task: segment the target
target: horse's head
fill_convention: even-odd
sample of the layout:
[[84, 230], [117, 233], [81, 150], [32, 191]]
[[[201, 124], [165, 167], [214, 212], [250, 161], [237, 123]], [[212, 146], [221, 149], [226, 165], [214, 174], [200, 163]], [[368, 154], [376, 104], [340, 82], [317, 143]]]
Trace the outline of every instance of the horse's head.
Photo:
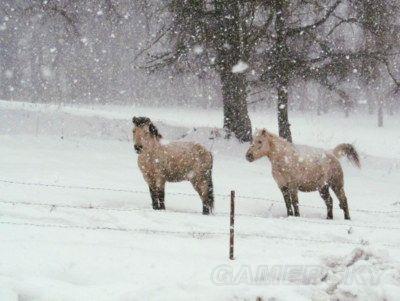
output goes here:
[[267, 156], [270, 150], [270, 141], [269, 143], [270, 134], [266, 131], [268, 130], [263, 129], [263, 130], [258, 131], [254, 137], [252, 142], [246, 154], [246, 159], [250, 162], [252, 162], [264, 156]]
[[134, 145], [135, 151], [139, 154], [144, 150], [142, 149], [151, 145], [154, 141], [158, 141], [162, 137], [159, 133], [157, 129], [148, 117], [133, 117], [132, 121], [134, 125], [133, 132]]

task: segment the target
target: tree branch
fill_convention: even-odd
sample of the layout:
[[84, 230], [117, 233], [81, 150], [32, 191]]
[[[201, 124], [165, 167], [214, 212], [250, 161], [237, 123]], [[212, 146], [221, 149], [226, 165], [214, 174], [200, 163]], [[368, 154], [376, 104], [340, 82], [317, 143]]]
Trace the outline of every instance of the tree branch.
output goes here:
[[66, 7], [60, 7], [56, 5], [51, 5], [48, 3], [41, 3], [39, 4], [34, 4], [30, 6], [23, 9], [23, 12], [27, 13], [31, 13], [36, 11], [38, 10], [44, 13], [46, 12], [50, 14], [51, 15], [57, 15], [62, 17], [70, 27], [73, 31], [76, 36], [80, 36], [80, 34], [76, 24], [78, 22], [77, 21], [73, 16], [69, 14], [65, 8]]
[[288, 30], [286, 34], [288, 36], [292, 36], [302, 32], [308, 31], [314, 29], [323, 24], [324, 24], [336, 9], [342, 2], [342, 0], [337, 0], [327, 11], [325, 15], [319, 20], [312, 24], [304, 26], [302, 26], [294, 28]]
[[118, 10], [115, 3], [111, 0], [105, 0], [105, 4], [108, 18], [110, 18], [110, 19], [114, 17], [118, 20], [122, 19], [123, 17], [118, 11]]
[[253, 45], [260, 39], [265, 36], [269, 29], [270, 24], [272, 23], [273, 17], [274, 15], [272, 10], [271, 10], [266, 21], [266, 23], [259, 27], [252, 26], [257, 30], [251, 30], [249, 35], [248, 36], [248, 43], [249, 45]]
[[171, 25], [168, 29], [164, 30], [166, 26], [165, 23], [160, 30], [158, 36], [152, 41], [144, 48], [137, 53], [134, 57], [134, 61], [139, 58], [142, 54], [149, 50], [169, 32], [172, 28], [172, 26]]
[[340, 21], [334, 25], [328, 33], [327, 36], [331, 35], [338, 27], [345, 23], [347, 24], [352, 23], [356, 23], [360, 22], [355, 18], [351, 18], [345, 19], [335, 16], [340, 19]]
[[392, 80], [395, 84], [396, 85], [395, 92], [396, 93], [398, 93], [400, 90], [400, 80], [396, 78], [393, 72], [390, 68], [389, 63], [387, 59], [383, 59], [382, 61], [386, 67], [388, 73]]

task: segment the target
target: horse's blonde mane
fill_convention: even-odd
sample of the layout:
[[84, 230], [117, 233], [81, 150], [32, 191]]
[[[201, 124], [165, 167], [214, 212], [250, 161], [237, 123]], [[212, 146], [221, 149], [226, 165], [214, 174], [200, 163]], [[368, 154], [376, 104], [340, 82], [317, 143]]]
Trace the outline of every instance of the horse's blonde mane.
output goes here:
[[279, 136], [269, 131], [265, 128], [261, 128], [263, 129], [256, 129], [256, 136], [260, 136], [265, 135], [265, 136], [273, 138], [274, 140], [277, 139], [282, 139]]

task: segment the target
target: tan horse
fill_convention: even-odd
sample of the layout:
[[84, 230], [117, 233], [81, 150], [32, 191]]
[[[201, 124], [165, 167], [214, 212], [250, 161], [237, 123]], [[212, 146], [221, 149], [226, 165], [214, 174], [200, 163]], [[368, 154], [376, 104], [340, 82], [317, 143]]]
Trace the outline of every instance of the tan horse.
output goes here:
[[203, 205], [203, 214], [208, 214], [213, 211], [214, 202], [212, 176], [213, 157], [209, 151], [199, 144], [188, 142], [175, 142], [165, 145], [160, 143], [161, 136], [156, 128], [149, 118], [143, 117], [134, 117], [132, 121], [135, 126], [133, 130], [134, 147], [138, 155], [138, 165], [142, 173], [145, 180], [149, 186], [153, 209], [158, 210], [164, 210], [165, 188], [166, 182], [171, 182], [190, 181], [194, 188], [201, 197]]
[[272, 166], [272, 174], [274, 179], [282, 192], [285, 202], [288, 216], [293, 215], [292, 206], [294, 211], [294, 216], [299, 216], [298, 201], [298, 190], [305, 192], [318, 191], [325, 202], [327, 207], [327, 219], [333, 219], [332, 204], [332, 199], [329, 192], [329, 187], [333, 190], [339, 200], [341, 209], [343, 210], [345, 219], [350, 219], [347, 199], [344, 190], [344, 184], [342, 167], [338, 159], [344, 155], [356, 166], [360, 168], [360, 162], [358, 154], [354, 147], [350, 144], [339, 144], [336, 148], [331, 151], [325, 151], [320, 149], [292, 144], [281, 138], [263, 129], [254, 136], [253, 141], [246, 155], [246, 159], [251, 162], [264, 156], [268, 157]]

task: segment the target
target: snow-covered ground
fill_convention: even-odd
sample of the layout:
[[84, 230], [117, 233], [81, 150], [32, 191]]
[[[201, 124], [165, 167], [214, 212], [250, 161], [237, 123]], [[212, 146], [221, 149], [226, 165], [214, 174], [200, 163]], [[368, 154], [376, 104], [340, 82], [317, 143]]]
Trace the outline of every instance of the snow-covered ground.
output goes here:
[[[221, 128], [221, 112], [217, 110], [176, 109], [121, 107], [38, 105], [0, 101], [0, 300], [257, 300], [330, 300], [397, 300], [400, 293], [400, 165], [400, 120], [387, 120], [385, 128], [378, 129], [370, 117], [354, 115], [351, 120], [338, 115], [321, 116], [292, 114], [293, 136], [297, 142], [330, 149], [342, 142], [353, 142], [362, 155], [362, 170], [357, 170], [343, 159], [346, 187], [352, 220], [345, 221], [335, 198], [334, 221], [327, 221], [325, 205], [317, 193], [300, 194], [301, 218], [287, 218], [281, 195], [270, 173], [270, 166], [265, 158], [250, 164], [243, 158], [248, 145], [220, 139], [209, 140], [211, 127]], [[137, 167], [131, 140], [131, 119], [132, 115], [145, 115], [153, 119], [167, 140], [185, 139], [201, 142], [214, 153], [214, 182], [216, 193], [216, 215], [202, 217], [200, 200], [188, 183], [167, 184], [166, 211], [160, 212], [151, 209], [147, 187]], [[229, 191], [236, 190], [236, 241], [234, 262], [228, 259], [229, 221]], [[275, 114], [269, 112], [250, 112], [255, 127], [266, 127], [276, 132]]]

